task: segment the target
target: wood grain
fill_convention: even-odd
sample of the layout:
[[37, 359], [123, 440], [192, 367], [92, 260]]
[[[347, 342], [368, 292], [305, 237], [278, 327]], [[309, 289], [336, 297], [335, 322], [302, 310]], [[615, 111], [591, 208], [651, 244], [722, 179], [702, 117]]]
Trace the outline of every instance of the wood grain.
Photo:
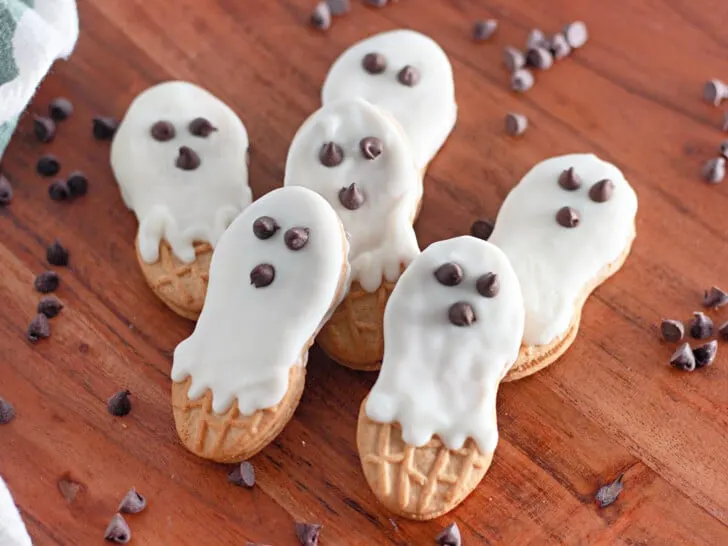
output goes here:
[[[3, 161], [3, 171], [14, 183], [15, 201], [0, 211], [0, 395], [15, 403], [18, 418], [0, 430], [0, 472], [7, 479], [37, 545], [101, 545], [103, 531], [125, 491], [133, 484], [150, 499], [147, 512], [129, 518], [136, 544], [295, 544], [294, 521], [323, 522], [322, 545], [429, 544], [438, 530], [453, 520], [460, 525], [465, 544], [728, 544], [728, 348], [722, 345], [713, 367], [686, 375], [665, 366], [673, 348], [658, 340], [656, 325], [663, 316], [686, 319], [700, 306], [701, 291], [713, 284], [728, 286], [728, 185], [708, 186], [698, 176], [702, 162], [716, 155], [722, 111], [700, 101], [701, 84], [710, 77], [728, 78], [728, 4], [720, 0], [549, 0], [455, 0], [401, 1], [385, 9], [366, 9], [356, 0], [351, 15], [336, 19], [329, 33], [315, 32], [304, 24], [314, 2], [307, 0], [78, 0], [83, 33], [71, 62], [57, 64], [28, 111], [41, 112], [53, 96], [72, 97], [77, 110], [50, 146], [33, 141], [30, 116], [24, 117]], [[124, 207], [108, 165], [108, 145], [90, 138], [90, 119], [98, 112], [121, 117], [131, 99], [147, 86], [174, 77], [201, 83], [231, 105], [246, 123], [252, 140], [251, 184], [257, 198], [281, 183], [287, 147], [297, 127], [319, 104], [318, 93], [328, 66], [345, 47], [374, 32], [408, 26], [429, 34], [444, 46], [453, 62], [460, 113], [454, 133], [427, 173], [423, 211], [416, 228], [421, 245], [467, 232], [476, 217], [494, 218], [507, 192], [532, 165], [549, 155], [590, 150], [621, 166], [639, 194], [638, 238], [625, 268], [588, 300], [577, 342], [561, 361], [530, 379], [502, 386], [498, 407], [501, 439], [491, 471], [461, 508], [431, 523], [413, 523], [392, 516], [379, 506], [363, 479], [354, 443], [358, 405], [373, 383], [374, 375], [341, 369], [313, 348], [303, 400], [293, 420], [277, 440], [253, 459], [259, 483], [252, 491], [230, 486], [226, 468], [194, 458], [183, 449], [175, 434], [169, 400], [171, 352], [193, 325], [171, 313], [148, 289], [134, 257], [135, 217]], [[592, 38], [586, 47], [537, 78], [537, 86], [523, 97], [511, 94], [500, 60], [502, 45], [522, 43], [533, 25], [552, 32], [574, 18], [587, 21]], [[67, 307], [52, 323], [52, 338], [32, 347], [23, 336], [39, 298], [32, 288], [33, 276], [47, 268], [44, 246], [57, 236], [71, 250], [71, 267], [60, 271], [63, 283], [57, 294]], [[92, 180], [89, 195], [70, 204], [48, 200], [46, 182], [34, 174], [34, 162], [45, 151], [59, 156], [65, 173], [82, 168]], [[625, 471], [625, 490], [615, 505], [599, 510], [592, 501], [596, 488]], [[122, 387], [131, 390], [135, 409], [123, 420], [107, 414], [104, 400]], [[469, 40], [471, 21], [489, 16], [501, 21], [494, 41], [478, 45]], [[510, 110], [528, 115], [531, 128], [518, 141], [503, 135], [503, 116]], [[80, 484], [76, 496], [60, 494], [59, 479]], [[713, 314], [716, 321], [728, 320], [727, 310]]]

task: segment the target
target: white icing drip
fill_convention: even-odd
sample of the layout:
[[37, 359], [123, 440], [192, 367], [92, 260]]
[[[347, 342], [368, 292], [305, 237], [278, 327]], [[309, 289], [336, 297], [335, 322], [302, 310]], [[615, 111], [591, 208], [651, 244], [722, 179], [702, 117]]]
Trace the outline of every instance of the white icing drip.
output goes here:
[[[411, 30], [396, 30], [378, 34], [356, 43], [344, 52], [332, 65], [322, 88], [322, 104], [335, 100], [355, 96], [359, 96], [391, 113], [403, 127], [411, 144], [418, 169], [424, 169], [442, 146], [455, 125], [457, 110], [455, 99], [452, 67], [443, 49], [429, 37]], [[383, 73], [371, 75], [362, 68], [362, 59], [369, 53], [380, 53], [386, 58], [387, 66]], [[398, 82], [397, 73], [407, 65], [415, 67], [420, 73], [420, 82], [411, 88]]]
[[[395, 122], [381, 110], [360, 98], [331, 101], [306, 120], [295, 135], [287, 156], [284, 184], [288, 186], [304, 186], [322, 195], [334, 208], [341, 218], [350, 240], [351, 280], [359, 282], [364, 290], [374, 292], [384, 279], [394, 282], [399, 276], [402, 265], [406, 265], [420, 253], [411, 220], [422, 196], [422, 181], [413, 161], [405, 136]], [[319, 158], [321, 147], [325, 142], [334, 142], [343, 148], [344, 161], [336, 167], [324, 167]], [[346, 209], [339, 200], [339, 190], [355, 182], [365, 198], [361, 207], [355, 210]], [[374, 136], [383, 142], [383, 153], [374, 160], [366, 160], [359, 149], [362, 138]]]
[[[278, 404], [288, 389], [289, 369], [299, 361], [302, 351], [317, 332], [335, 299], [341, 278], [346, 274], [346, 245], [341, 224], [334, 210], [316, 193], [301, 187], [275, 189], [245, 209], [222, 236], [214, 253], [210, 269], [210, 280], [205, 304], [193, 334], [175, 349], [171, 378], [178, 382], [191, 375], [190, 398], [199, 398], [208, 388], [212, 390], [214, 412], [225, 412], [236, 399], [241, 413], [247, 415]], [[249, 281], [251, 269], [262, 263], [273, 264], [276, 276], [270, 286], [255, 288]], [[284, 232], [293, 227], [310, 228], [309, 242], [300, 250], [292, 252], [284, 243]], [[270, 239], [260, 240], [253, 233], [253, 221], [262, 216], [271, 216], [281, 227]]]
[[0, 477], [0, 545], [7, 546], [32, 546], [32, 542], [20, 514], [8, 489], [2, 477]]
[[[585, 287], [597, 277], [602, 269], [619, 258], [631, 243], [635, 233], [634, 221], [637, 209], [637, 196], [618, 168], [592, 154], [573, 154], [548, 159], [534, 166], [509, 194], [499, 212], [494, 231], [489, 240], [503, 250], [509, 258], [520, 280], [526, 306], [526, 323], [524, 344], [530, 346], [546, 345], [566, 332], [572, 320], [577, 303]], [[593, 184], [605, 178], [612, 180], [615, 189], [610, 199], [602, 204], [589, 199], [589, 190]], [[564, 206], [575, 208], [580, 214], [580, 224], [574, 228], [564, 228], [555, 221], [556, 212]], [[558, 175], [570, 167], [574, 167], [583, 184], [579, 190], [569, 192], [558, 185]]]
[[[133, 101], [117, 131], [111, 149], [111, 165], [120, 187], [124, 203], [135, 212], [140, 223], [139, 236], [140, 253], [144, 262], [153, 263], [158, 259], [160, 241], [167, 240], [177, 258], [188, 263], [195, 259], [193, 244], [196, 240], [208, 242], [214, 247], [222, 233], [239, 212], [251, 202], [252, 196], [248, 183], [246, 156], [248, 137], [243, 123], [230, 108], [207, 91], [187, 82], [173, 81], [153, 86], [142, 93]], [[180, 146], [189, 146], [200, 156], [201, 164], [198, 169], [186, 171], [174, 166]], [[177, 132], [173, 139], [161, 142], [151, 138], [150, 129], [158, 121], [170, 121]], [[192, 135], [188, 129], [189, 122], [198, 117], [205, 117], [218, 129], [205, 138]]]
[[[384, 316], [384, 356], [380, 374], [368, 398], [365, 411], [373, 421], [401, 423], [404, 442], [421, 447], [437, 434], [449, 449], [459, 449], [468, 437], [472, 438], [483, 452], [494, 452], [498, 439], [495, 406], [498, 383], [517, 359], [524, 326], [524, 304], [517, 278], [506, 256], [495, 246], [469, 235], [431, 244], [403, 273], [389, 299]], [[451, 305], [459, 300], [472, 304], [477, 320], [470, 326], [455, 326], [449, 321], [448, 312]], [[455, 262], [463, 268], [464, 276], [461, 283], [451, 287], [440, 284], [434, 276], [435, 269], [448, 262]], [[476, 279], [489, 272], [496, 273], [501, 287], [494, 298], [483, 297], [476, 290]]]

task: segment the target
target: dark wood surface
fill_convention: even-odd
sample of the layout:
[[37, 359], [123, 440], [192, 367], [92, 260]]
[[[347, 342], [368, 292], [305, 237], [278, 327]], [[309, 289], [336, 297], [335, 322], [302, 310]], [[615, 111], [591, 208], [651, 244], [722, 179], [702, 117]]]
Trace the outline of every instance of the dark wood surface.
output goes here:
[[[72, 60], [57, 64], [28, 111], [41, 113], [51, 98], [65, 94], [77, 108], [50, 146], [36, 143], [26, 115], [3, 160], [3, 170], [15, 185], [15, 202], [0, 211], [0, 394], [16, 405], [17, 420], [0, 429], [0, 471], [9, 483], [37, 545], [101, 545], [103, 531], [124, 492], [133, 484], [150, 499], [146, 513], [129, 518], [135, 545], [238, 545], [250, 541], [279, 546], [295, 545], [294, 521], [323, 522], [322, 545], [430, 544], [437, 530], [452, 521], [459, 523], [465, 544], [728, 544], [728, 345], [722, 344], [713, 367], [689, 375], [666, 366], [673, 347], [659, 341], [656, 326], [662, 316], [687, 319], [700, 307], [701, 291], [713, 284], [728, 286], [728, 184], [710, 187], [698, 178], [701, 163], [717, 154], [722, 112], [700, 101], [702, 83], [712, 77], [728, 79], [728, 4], [722, 0], [492, 0], [403, 0], [383, 10], [367, 9], [356, 0], [351, 15], [337, 19], [328, 34], [317, 33], [304, 24], [314, 0], [79, 0], [82, 34]], [[446, 48], [454, 67], [459, 114], [456, 130], [427, 173], [423, 212], [416, 226], [421, 245], [467, 232], [476, 217], [494, 218], [507, 192], [534, 163], [553, 154], [590, 150], [622, 167], [639, 194], [638, 238], [625, 268], [588, 300], [577, 342], [561, 361], [535, 377], [502, 387], [498, 405], [501, 439], [491, 469], [473, 495], [451, 514], [426, 524], [395, 518], [379, 505], [365, 483], [354, 444], [357, 409], [376, 376], [338, 368], [314, 347], [308, 367], [307, 387], [295, 417], [278, 439], [253, 459], [259, 483], [252, 491], [227, 484], [227, 468], [188, 455], [176, 438], [169, 401], [171, 352], [193, 325], [173, 314], [148, 290], [134, 257], [135, 217], [124, 207], [108, 165], [108, 145], [90, 138], [90, 117], [100, 113], [121, 117], [132, 98], [149, 85], [171, 78], [187, 79], [205, 86], [235, 108], [247, 125], [252, 141], [251, 185], [257, 198], [281, 183], [288, 144], [298, 126], [319, 104], [319, 89], [331, 61], [354, 41], [381, 30], [408, 26], [429, 34]], [[574, 18], [587, 21], [592, 37], [586, 47], [537, 78], [537, 86], [524, 96], [511, 94], [499, 57], [504, 44], [521, 45], [533, 25], [552, 32]], [[57, 236], [71, 251], [71, 267], [59, 270], [62, 280], [58, 295], [67, 307], [52, 323], [52, 338], [33, 346], [24, 337], [39, 297], [32, 287], [33, 276], [46, 269], [45, 246]], [[33, 164], [45, 151], [58, 155], [65, 170], [83, 169], [91, 179], [89, 195], [70, 203], [53, 203]], [[597, 487], [624, 472], [625, 489], [615, 505], [599, 510], [592, 499]], [[491, 43], [475, 44], [469, 40], [471, 22], [480, 16], [500, 19], [500, 29]], [[530, 130], [518, 141], [503, 135], [503, 115], [510, 110], [523, 112], [532, 120]], [[132, 391], [134, 410], [124, 419], [109, 416], [104, 401], [122, 387]], [[728, 320], [727, 309], [712, 314], [717, 322]]]

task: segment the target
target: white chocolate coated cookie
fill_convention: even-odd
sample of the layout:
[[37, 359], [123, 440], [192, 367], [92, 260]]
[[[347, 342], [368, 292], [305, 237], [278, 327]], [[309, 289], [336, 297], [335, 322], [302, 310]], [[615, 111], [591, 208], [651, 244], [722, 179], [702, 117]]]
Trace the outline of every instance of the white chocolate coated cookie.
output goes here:
[[214, 247], [224, 231], [233, 220], [252, 200], [248, 179], [247, 151], [249, 142], [245, 127], [233, 110], [207, 91], [188, 82], [170, 81], [148, 88], [133, 101], [115, 135], [111, 150], [111, 165], [127, 206], [135, 212], [139, 222], [138, 246], [141, 257], [147, 264], [158, 261], [160, 241], [165, 240], [179, 260], [188, 264], [195, 259], [194, 242], [208, 242]]
[[247, 207], [222, 236], [213, 255], [207, 299], [193, 334], [176, 348], [171, 376], [176, 383], [191, 377], [189, 399], [199, 398], [210, 388], [212, 395], [212, 411], [224, 413], [235, 400], [241, 414], [246, 415], [277, 405], [287, 391], [291, 366], [301, 360], [329, 311], [337, 302], [339, 289], [346, 271], [346, 245], [341, 224], [335, 212], [324, 199], [312, 191], [298, 186], [274, 190]]
[[329, 71], [322, 89], [322, 104], [345, 97], [359, 96], [391, 113], [403, 127], [411, 144], [417, 167], [422, 171], [442, 146], [455, 125], [457, 113], [454, 91], [454, 82], [451, 64], [442, 48], [432, 39], [420, 33], [410, 30], [395, 30], [378, 34], [354, 44], [336, 60]]
[[517, 359], [524, 329], [524, 306], [518, 280], [506, 256], [492, 244], [470, 236], [464, 236], [432, 244], [406, 269], [390, 297], [384, 316], [384, 357], [380, 374], [366, 402], [366, 416], [377, 423], [400, 423], [405, 444], [422, 447], [436, 434], [449, 449], [459, 450], [468, 438], [473, 438], [482, 453], [492, 453], [499, 438], [495, 419], [495, 402], [499, 382]]
[[[498, 214], [495, 227], [489, 241], [503, 250], [510, 260], [519, 278], [526, 307], [525, 346], [547, 345], [567, 331], [580, 307], [584, 292], [601, 277], [605, 268], [614, 263], [628, 250], [635, 235], [636, 194], [617, 167], [591, 154], [572, 154], [547, 159], [531, 169], [508, 195]], [[564, 227], [562, 223], [569, 223], [569, 217], [556, 218], [563, 207], [571, 207], [578, 218], [574, 227]], [[562, 184], [573, 188], [573, 177], [564, 172], [571, 168], [581, 184], [577, 189], [565, 189]], [[611, 190], [603, 184], [601, 196], [594, 185], [604, 180], [611, 180]]]
[[412, 224], [422, 193], [422, 183], [402, 130], [391, 117], [375, 106], [359, 98], [330, 101], [308, 118], [298, 130], [288, 152], [284, 182], [285, 186], [304, 186], [322, 195], [334, 208], [342, 221], [350, 241], [351, 280], [359, 282], [365, 291], [374, 292], [384, 280], [394, 281], [399, 277], [402, 265], [406, 265], [420, 253]]

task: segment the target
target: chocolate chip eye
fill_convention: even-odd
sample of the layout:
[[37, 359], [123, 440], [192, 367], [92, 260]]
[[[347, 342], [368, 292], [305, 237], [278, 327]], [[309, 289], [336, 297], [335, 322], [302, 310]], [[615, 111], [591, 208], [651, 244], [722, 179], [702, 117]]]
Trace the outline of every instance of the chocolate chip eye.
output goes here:
[[198, 117], [191, 121], [188, 127], [189, 132], [193, 135], [199, 137], [205, 138], [209, 136], [212, 132], [219, 131], [208, 119], [202, 117]]
[[270, 239], [280, 228], [275, 219], [268, 216], [263, 216], [256, 219], [253, 224], [253, 231], [256, 237], [262, 240]]
[[462, 302], [457, 302], [451, 305], [448, 311], [448, 316], [451, 323], [457, 326], [470, 326], [477, 320], [473, 308], [469, 303], [460, 301]]
[[250, 283], [256, 287], [254, 288], [260, 288], [265, 287], [271, 284], [275, 277], [275, 268], [270, 264], [259, 264], [253, 268], [250, 274]]
[[592, 186], [589, 191], [589, 196], [591, 200], [598, 203], [602, 203], [608, 201], [612, 196], [614, 189], [614, 183], [608, 179], [603, 179]]
[[363, 57], [362, 64], [363, 68], [370, 74], [374, 75], [377, 74], [381, 74], [386, 68], [386, 58], [382, 55], [378, 53], [369, 53]]
[[156, 140], [161, 142], [165, 142], [170, 140], [174, 138], [176, 134], [176, 131], [173, 124], [168, 121], [160, 120], [153, 124], [150, 131], [152, 137]]
[[458, 264], [451, 261], [440, 266], [435, 270], [434, 275], [438, 282], [441, 284], [449, 287], [458, 285], [463, 280], [463, 268]]
[[408, 65], [401, 69], [397, 76], [398, 81], [405, 86], [412, 87], [418, 84], [420, 80], [420, 75], [419, 71], [415, 68], [409, 65]]
[[343, 149], [337, 144], [333, 142], [328, 142], [322, 145], [319, 155], [320, 162], [327, 167], [334, 167], [339, 165], [342, 163], [344, 156]]
[[383, 143], [379, 138], [375, 137], [364, 137], [360, 142], [360, 147], [363, 157], [368, 160], [374, 160], [382, 154], [383, 150]]
[[489, 272], [479, 277], [476, 282], [476, 289], [481, 296], [488, 298], [493, 298], [498, 294], [500, 287], [498, 277], [495, 273]]
[[347, 210], [357, 210], [364, 203], [364, 196], [358, 187], [356, 183], [352, 183], [350, 186], [342, 188], [339, 192], [339, 201]]
[[179, 150], [175, 165], [182, 170], [195, 170], [200, 166], [201, 160], [198, 154], [190, 148], [186, 146], [181, 146]]
[[580, 188], [582, 184], [581, 178], [575, 173], [574, 167], [570, 167], [561, 173], [558, 179], [558, 183], [561, 188], [568, 191], [574, 191]]
[[309, 239], [310, 229], [303, 227], [295, 227], [286, 231], [284, 235], [284, 240], [287, 247], [292, 250], [296, 251], [302, 249], [307, 243]]
[[567, 206], [560, 208], [556, 215], [556, 219], [559, 225], [563, 227], [569, 228], [573, 228], [578, 226], [580, 222], [580, 216], [577, 210]]

